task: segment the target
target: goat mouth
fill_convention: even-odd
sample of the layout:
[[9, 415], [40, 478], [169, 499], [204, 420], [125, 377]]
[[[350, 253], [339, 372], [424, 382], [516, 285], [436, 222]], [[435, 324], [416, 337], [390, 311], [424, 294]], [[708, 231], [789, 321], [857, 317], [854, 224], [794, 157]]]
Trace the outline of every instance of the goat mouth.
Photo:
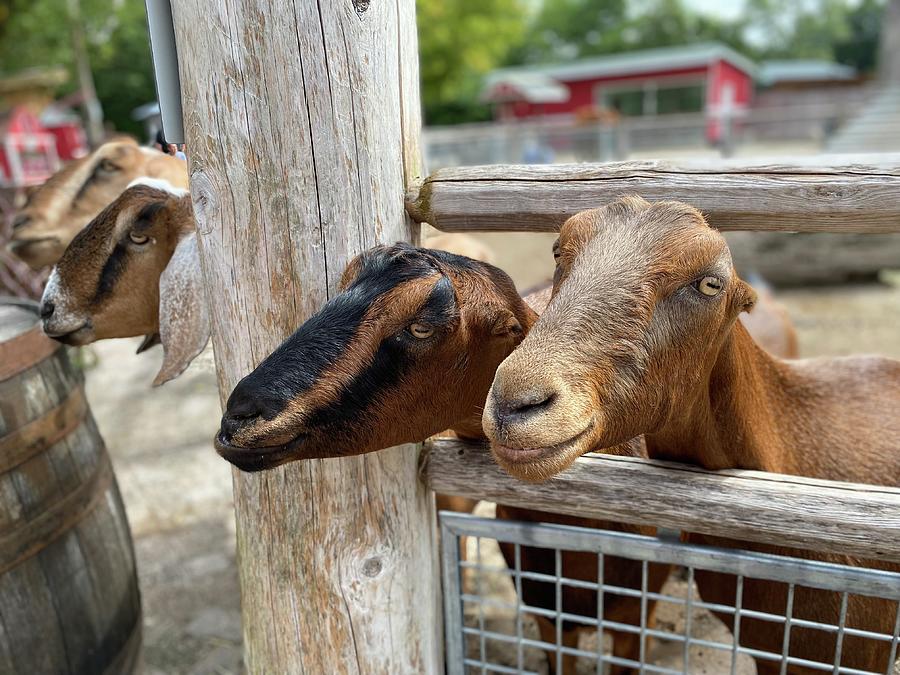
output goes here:
[[247, 472], [257, 472], [276, 467], [298, 458], [296, 455], [297, 451], [306, 439], [306, 435], [302, 434], [287, 443], [271, 446], [243, 447], [232, 444], [220, 431], [216, 436], [214, 446], [218, 454], [224, 459], [242, 471]]
[[86, 322], [79, 327], [73, 330], [55, 333], [44, 328], [44, 333], [49, 337], [64, 344], [71, 346], [81, 346], [91, 342], [91, 335], [92, 327], [90, 322]]
[[8, 250], [13, 253], [16, 254], [31, 247], [51, 243], [58, 243], [58, 238], [50, 236], [51, 237], [42, 237], [15, 239], [12, 239], [7, 245]]
[[586, 427], [565, 441], [549, 446], [530, 448], [515, 448], [508, 446], [493, 444], [491, 449], [493, 454], [503, 465], [524, 466], [536, 464], [562, 453], [566, 453], [577, 447], [581, 442], [595, 428], [596, 420], [592, 419]]

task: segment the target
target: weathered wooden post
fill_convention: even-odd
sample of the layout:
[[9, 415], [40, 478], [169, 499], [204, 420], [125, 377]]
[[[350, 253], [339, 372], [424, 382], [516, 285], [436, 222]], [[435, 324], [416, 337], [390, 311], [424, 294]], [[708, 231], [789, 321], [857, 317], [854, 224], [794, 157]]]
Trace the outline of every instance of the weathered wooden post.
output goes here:
[[[201, 235], [201, 256], [212, 315], [220, 390], [224, 398], [232, 386], [333, 293], [347, 260], [372, 244], [412, 239], [417, 233], [404, 214], [404, 188], [420, 173], [418, 71], [414, 0], [372, 3], [362, 0], [280, 2], [276, 0], [180, 0], [173, 4], [193, 198]], [[436, 673], [442, 670], [432, 499], [417, 476], [417, 448], [408, 445], [367, 457], [297, 463], [258, 475], [234, 474], [234, 485], [247, 666], [252, 673]]]

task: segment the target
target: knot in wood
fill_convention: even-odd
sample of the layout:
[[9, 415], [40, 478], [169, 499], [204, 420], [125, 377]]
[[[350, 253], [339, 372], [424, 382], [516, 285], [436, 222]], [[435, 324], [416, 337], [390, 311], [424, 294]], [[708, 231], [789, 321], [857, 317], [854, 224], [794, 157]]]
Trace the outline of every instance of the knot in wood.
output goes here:
[[379, 575], [383, 568], [383, 563], [379, 557], [372, 557], [365, 560], [362, 571], [365, 576], [373, 578]]
[[353, 4], [356, 12], [358, 16], [362, 16], [369, 8], [370, 0], [353, 0]]
[[211, 228], [210, 226], [218, 212], [218, 203], [216, 197], [216, 192], [212, 181], [206, 173], [201, 170], [192, 172], [190, 185], [193, 209], [198, 231], [202, 234], [208, 234]]

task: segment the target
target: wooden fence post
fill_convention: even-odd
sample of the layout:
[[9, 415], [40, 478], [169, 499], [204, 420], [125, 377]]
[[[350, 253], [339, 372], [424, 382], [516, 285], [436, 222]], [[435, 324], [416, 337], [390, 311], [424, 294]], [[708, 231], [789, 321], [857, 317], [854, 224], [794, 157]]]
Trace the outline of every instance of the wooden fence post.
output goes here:
[[[418, 67], [414, 0], [370, 4], [369, 0], [293, 0], [181, 0], [173, 3], [193, 201], [200, 231], [202, 265], [211, 309], [219, 386], [224, 399], [234, 384], [334, 293], [342, 270], [352, 256], [377, 243], [413, 239], [418, 232], [404, 214], [404, 190], [420, 177]], [[417, 476], [417, 447], [404, 446], [361, 458], [306, 461], [259, 474], [234, 474], [246, 663], [251, 673], [442, 673], [439, 598], [432, 498]]]

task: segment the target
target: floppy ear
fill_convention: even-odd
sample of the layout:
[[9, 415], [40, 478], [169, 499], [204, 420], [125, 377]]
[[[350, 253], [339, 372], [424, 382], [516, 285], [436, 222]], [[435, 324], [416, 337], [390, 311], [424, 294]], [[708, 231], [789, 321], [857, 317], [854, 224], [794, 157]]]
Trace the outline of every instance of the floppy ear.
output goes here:
[[751, 286], [741, 279], [737, 279], [737, 287], [734, 296], [734, 300], [736, 307], [738, 313], [743, 312], [751, 312], [757, 301], [757, 292]]
[[136, 350], [136, 354], [139, 354], [161, 343], [159, 333], [154, 333], [145, 335], [145, 336], [141, 343]]
[[210, 321], [201, 272], [196, 232], [191, 232], [180, 240], [170, 261], [160, 277], [160, 302], [159, 313], [160, 337], [164, 352], [163, 364], [153, 383], [157, 386], [177, 377], [203, 349], [208, 341], [210, 330]]
[[500, 308], [496, 313], [492, 327], [492, 335], [499, 336], [509, 336], [518, 337], [523, 336], [523, 330], [521, 324], [512, 311], [506, 308]]
[[362, 266], [363, 260], [365, 253], [362, 253], [351, 259], [341, 276], [338, 287], [338, 291], [342, 292], [348, 288], [357, 277]]

